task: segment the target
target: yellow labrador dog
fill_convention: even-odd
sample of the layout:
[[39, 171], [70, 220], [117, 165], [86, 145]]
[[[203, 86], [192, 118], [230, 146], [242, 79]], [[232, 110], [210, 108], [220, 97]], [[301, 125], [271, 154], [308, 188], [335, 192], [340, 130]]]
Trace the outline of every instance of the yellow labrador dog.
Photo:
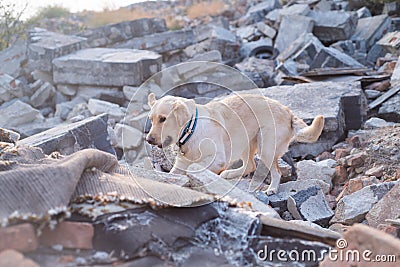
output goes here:
[[[286, 152], [291, 141], [314, 143], [319, 137], [324, 127], [324, 118], [320, 115], [316, 117], [310, 126], [293, 114], [290, 109], [276, 101], [261, 95], [251, 94], [233, 95], [218, 101], [212, 101], [205, 105], [196, 104], [194, 100], [180, 97], [166, 96], [157, 100], [152, 92], [148, 97], [148, 103], [151, 108], [149, 115], [152, 126], [146, 138], [147, 143], [160, 147], [165, 147], [177, 143], [180, 149], [171, 173], [184, 173], [188, 166], [193, 163], [197, 163], [226, 179], [238, 178], [255, 171], [256, 167], [254, 157], [257, 152], [264, 164], [269, 168], [271, 175], [271, 183], [266, 193], [270, 195], [278, 191], [281, 175], [277, 160]], [[236, 169], [227, 169], [231, 164], [242, 159], [243, 165]]]

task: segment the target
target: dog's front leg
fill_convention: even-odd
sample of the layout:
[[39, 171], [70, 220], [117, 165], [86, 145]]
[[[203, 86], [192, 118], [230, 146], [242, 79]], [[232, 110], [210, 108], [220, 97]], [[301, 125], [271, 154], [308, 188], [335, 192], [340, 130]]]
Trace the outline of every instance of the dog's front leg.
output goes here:
[[170, 169], [170, 173], [179, 174], [186, 174], [186, 171], [191, 162], [182, 156], [180, 155], [179, 154], [176, 158], [175, 162], [171, 170]]

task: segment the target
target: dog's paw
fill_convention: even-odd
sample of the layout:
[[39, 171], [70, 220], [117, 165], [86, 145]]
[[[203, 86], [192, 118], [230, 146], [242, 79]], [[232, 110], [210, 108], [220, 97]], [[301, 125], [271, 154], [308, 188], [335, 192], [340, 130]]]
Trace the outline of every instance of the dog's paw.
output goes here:
[[278, 188], [272, 188], [271, 186], [265, 191], [264, 191], [267, 195], [271, 195], [276, 194], [278, 190], [276, 189]]

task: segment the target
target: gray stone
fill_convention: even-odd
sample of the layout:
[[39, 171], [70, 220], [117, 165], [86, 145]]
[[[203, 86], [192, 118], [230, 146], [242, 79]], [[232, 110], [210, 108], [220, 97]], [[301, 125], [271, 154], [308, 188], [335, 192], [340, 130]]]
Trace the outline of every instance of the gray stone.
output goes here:
[[[307, 49], [306, 50], [304, 49], [306, 45], [310, 47], [310, 43], [314, 46], [316, 51], [318, 52], [325, 46], [311, 33], [307, 33], [301, 35], [294, 41], [283, 51], [281, 51], [281, 52], [277, 58], [279, 62], [284, 62], [289, 59], [294, 57], [296, 55], [303, 55], [305, 51], [310, 57], [314, 58], [316, 55]], [[300, 57], [303, 58], [303, 56]], [[302, 51], [304, 52], [299, 52]]]
[[0, 104], [2, 104], [11, 100], [15, 98], [19, 98], [23, 96], [23, 86], [21, 82], [7, 74], [1, 74], [0, 72]]
[[390, 122], [388, 122], [380, 118], [373, 117], [369, 119], [364, 123], [364, 128], [367, 129], [373, 129], [385, 127], [394, 126], [394, 123]]
[[313, 20], [305, 16], [295, 15], [287, 15], [283, 16], [275, 42], [275, 47], [279, 52], [283, 51], [294, 41], [303, 34], [312, 32], [314, 25]]
[[366, 89], [365, 91], [364, 89], [364, 92], [366, 96], [369, 100], [372, 100], [377, 98], [382, 95], [382, 92], [375, 90]]
[[386, 15], [381, 15], [377, 16], [369, 17], [359, 19], [355, 33], [351, 36], [351, 40], [355, 41], [357, 48], [363, 51], [368, 51], [377, 41], [381, 39], [384, 34], [389, 31], [391, 26], [391, 22], [390, 18]]
[[161, 69], [161, 56], [154, 52], [142, 50], [124, 49], [92, 48], [94, 49], [86, 49], [58, 58], [53, 61], [54, 69], [53, 74], [55, 83], [68, 84], [92, 85], [109, 86], [140, 85], [146, 79]]
[[244, 39], [251, 40], [255, 37], [256, 33], [256, 29], [255, 25], [250, 25], [243, 27], [239, 28], [236, 30], [236, 34], [239, 38]]
[[272, 40], [276, 35], [276, 30], [273, 28], [269, 26], [263, 22], [258, 22], [256, 25], [257, 30], [261, 32], [261, 33], [267, 37], [271, 38]]
[[276, 9], [281, 8], [280, 2], [277, 0], [266, 0], [262, 2], [250, 7], [248, 11], [247, 10], [247, 15], [251, 18], [253, 22], [258, 22], [264, 20], [265, 15], [266, 15], [272, 10]]
[[383, 105], [379, 108], [378, 115], [378, 116], [388, 121], [399, 122], [400, 120], [400, 92], [398, 92], [398, 93], [382, 104]]
[[146, 122], [148, 118], [148, 114], [146, 113], [142, 113], [142, 114], [135, 116], [131, 118], [127, 121], [127, 124], [133, 127], [142, 132], [144, 132], [146, 124]]
[[297, 191], [305, 190], [309, 188], [315, 186], [319, 186], [317, 187], [321, 188], [325, 195], [329, 193], [331, 189], [331, 185], [319, 179], [310, 179], [304, 180], [298, 179], [300, 180], [285, 182], [287, 183], [281, 183], [279, 187], [279, 192], [285, 192], [293, 194], [299, 192]]
[[65, 120], [69, 117], [68, 116], [75, 106], [79, 104], [80, 103], [86, 103], [86, 102], [83, 98], [77, 97], [72, 100], [57, 104], [56, 105], [55, 117], [59, 117], [60, 119]]
[[354, 33], [356, 29], [358, 17], [357, 17], [356, 13], [352, 13], [340, 11], [319, 12], [311, 11], [307, 15], [315, 21], [315, 23], [313, 31], [314, 35], [318, 37], [322, 42], [332, 42], [349, 39]]
[[365, 216], [371, 209], [391, 188], [397, 184], [397, 182], [384, 182], [379, 184], [367, 186], [362, 189], [341, 198], [337, 205], [334, 218], [332, 218], [331, 223], [353, 224], [354, 223], [361, 222], [364, 220]]
[[29, 34], [28, 55], [29, 60], [34, 62], [35, 69], [50, 72], [52, 71], [52, 62], [55, 58], [72, 53], [72, 52], [82, 49], [86, 41], [86, 38], [79, 37], [77, 36], [65, 35], [36, 28], [36, 29]]
[[356, 51], [356, 47], [355, 46], [351, 40], [341, 40], [343, 41], [339, 41], [329, 46], [337, 50], [350, 56], [352, 56], [354, 55]]
[[38, 108], [42, 108], [46, 106], [53, 106], [54, 104], [54, 100], [55, 90], [54, 86], [47, 82], [46, 82], [31, 96], [30, 101], [33, 107]]
[[345, 68], [343, 67], [352, 68], [362, 68], [365, 66], [360, 63], [351, 57], [346, 54], [339, 51], [331, 47], [328, 48], [324, 47], [326, 48], [322, 48], [320, 52], [319, 52], [310, 66], [310, 69], [323, 68]]
[[273, 60], [266, 59], [262, 59], [251, 57], [235, 65], [235, 69], [236, 68], [247, 76], [259, 87], [267, 87], [275, 85], [274, 78], [274, 64]]
[[386, 52], [392, 53], [395, 55], [400, 55], [400, 31], [396, 31], [392, 32], [389, 32], [378, 41], [377, 44], [381, 46]]
[[303, 180], [316, 179], [321, 180], [326, 183], [331, 187], [332, 185], [332, 179], [337, 171], [335, 169], [336, 165], [336, 161], [331, 159], [327, 159], [322, 161], [316, 162], [312, 160], [305, 160], [298, 162], [296, 167], [298, 180]]
[[95, 86], [79, 85], [78, 87], [76, 96], [84, 99], [88, 101], [93, 98], [99, 99], [98, 98], [103, 94], [111, 94], [115, 91], [117, 91], [120, 89], [117, 87], [113, 87]]
[[39, 121], [44, 119], [40, 114], [39, 110], [35, 109], [29, 105], [17, 99], [14, 103], [6, 107], [0, 107], [0, 125], [5, 128], [14, 129], [14, 127], [34, 121], [37, 120]]
[[175, 31], [169, 31], [147, 35], [140, 37], [129, 39], [128, 41], [112, 46], [115, 48], [122, 48], [137, 49], [153, 51], [159, 53], [164, 53], [169, 52], [174, 50], [183, 49], [195, 42], [195, 38], [193, 30], [177, 30]]
[[272, 58], [273, 54], [273, 48], [272, 39], [268, 38], [263, 38], [256, 41], [251, 42], [243, 43], [240, 49], [240, 55], [243, 57], [249, 57], [261, 55], [264, 58]]
[[0, 142], [15, 143], [20, 139], [20, 134], [16, 132], [7, 129], [1, 128], [0, 129]]
[[304, 190], [301, 190], [295, 194], [289, 197], [287, 204], [288, 209], [294, 218], [300, 220], [304, 220], [312, 222], [322, 226], [327, 226], [334, 213], [330, 208], [321, 189], [317, 185]]
[[0, 73], [7, 74], [11, 76], [16, 78], [21, 75], [22, 65], [27, 59], [27, 45], [25, 40], [20, 39], [11, 46], [1, 51], [0, 52]]
[[357, 12], [357, 15], [359, 19], [364, 18], [370, 17], [372, 16], [371, 13], [368, 8], [364, 6], [364, 7], [359, 8], [356, 12]]
[[115, 119], [116, 121], [120, 121], [123, 117], [125, 114], [121, 109], [119, 105], [101, 100], [95, 99], [90, 99], [88, 103], [88, 108], [92, 115], [99, 115], [104, 113], [108, 114], [111, 119]]
[[55, 151], [57, 151], [64, 155], [68, 155], [80, 150], [87, 148], [96, 148], [100, 150], [115, 154], [114, 150], [111, 146], [108, 138], [107, 125], [107, 115], [99, 115], [101, 116], [92, 117], [75, 123], [60, 125], [56, 127], [20, 140], [17, 144], [43, 148], [42, 149], [45, 154], [50, 154]]
[[114, 130], [117, 140], [117, 147], [124, 149], [133, 149], [139, 147], [144, 141], [142, 132], [132, 127], [123, 124], [117, 123], [114, 128]]
[[47, 82], [53, 84], [54, 84], [52, 73], [47, 71], [43, 71], [38, 69], [35, 69], [31, 74], [34, 79], [37, 80], [42, 80], [43, 82]]
[[87, 42], [89, 47], [102, 47], [109, 46], [116, 43], [128, 40], [133, 38], [166, 31], [168, 30], [165, 20], [160, 18], [145, 18], [129, 21], [125, 21], [120, 23], [110, 24], [100, 27], [92, 29], [88, 29], [79, 35], [87, 38]]
[[194, 57], [187, 61], [203, 61], [218, 62], [222, 62], [222, 56], [219, 50], [213, 50], [207, 52], [195, 55]]
[[59, 84], [56, 87], [58, 91], [67, 96], [75, 96], [77, 92], [78, 88], [78, 86], [77, 85]]

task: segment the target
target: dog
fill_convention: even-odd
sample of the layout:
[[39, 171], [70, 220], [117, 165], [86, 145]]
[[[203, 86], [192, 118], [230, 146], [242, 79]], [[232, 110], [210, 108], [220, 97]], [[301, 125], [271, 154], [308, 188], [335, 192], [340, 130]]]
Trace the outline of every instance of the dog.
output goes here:
[[[190, 164], [197, 163], [226, 179], [238, 178], [255, 171], [256, 167], [254, 156], [258, 153], [262, 162], [268, 167], [271, 174], [271, 182], [266, 192], [269, 195], [277, 193], [281, 175], [277, 160], [288, 150], [289, 144], [293, 141], [311, 143], [317, 141], [324, 127], [324, 117], [320, 115], [316, 116], [310, 126], [294, 115], [290, 109], [276, 101], [259, 94], [236, 94], [217, 101], [212, 101], [204, 105], [196, 104], [193, 99], [171, 96], [166, 96], [157, 100], [154, 94], [150, 93], [148, 97], [148, 103], [151, 108], [149, 116], [152, 125], [145, 139], [148, 143], [162, 148], [176, 143], [179, 147], [179, 152], [170, 173], [184, 173]], [[228, 169], [231, 164], [239, 159], [243, 162], [242, 166], [235, 169]]]

